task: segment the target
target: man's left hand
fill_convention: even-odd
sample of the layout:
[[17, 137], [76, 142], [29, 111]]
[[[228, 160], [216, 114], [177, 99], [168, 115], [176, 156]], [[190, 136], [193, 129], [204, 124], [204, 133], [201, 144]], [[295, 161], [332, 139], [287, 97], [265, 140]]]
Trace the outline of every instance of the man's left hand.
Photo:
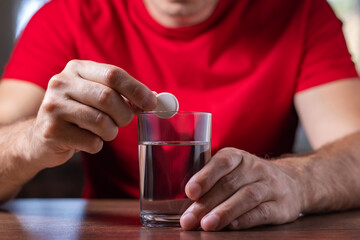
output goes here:
[[277, 164], [277, 162], [282, 160], [271, 161], [260, 158], [238, 149], [230, 148], [225, 148], [220, 151], [196, 174], [190, 179], [186, 186], [185, 190], [188, 197], [195, 201], [185, 212], [182, 216], [180, 221], [181, 225], [184, 230], [193, 230], [201, 226], [204, 231], [216, 231], [227, 227], [231, 229], [241, 229], [268, 224], [280, 224], [293, 221], [297, 219], [301, 210], [301, 194], [300, 183], [295, 180], [294, 172], [284, 168], [282, 164]]

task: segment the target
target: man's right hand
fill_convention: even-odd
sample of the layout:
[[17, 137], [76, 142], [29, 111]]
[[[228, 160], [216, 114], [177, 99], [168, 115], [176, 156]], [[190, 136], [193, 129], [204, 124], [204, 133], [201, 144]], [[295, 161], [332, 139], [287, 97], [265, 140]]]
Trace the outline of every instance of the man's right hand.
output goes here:
[[67, 161], [77, 151], [84, 151], [90, 153], [96, 153], [100, 151], [103, 145], [103, 141], [112, 141], [117, 135], [119, 126], [124, 126], [130, 123], [134, 115], [134, 109], [152, 110], [156, 105], [156, 96], [148, 87], [133, 78], [124, 70], [114, 66], [89, 61], [71, 60], [61, 73], [52, 77], [35, 121], [32, 128], [30, 143], [32, 148], [37, 156], [30, 158], [37, 159], [35, 164], [42, 168], [57, 166]]
[[[63, 71], [50, 79], [46, 93], [42, 88], [33, 84], [15, 79], [8, 79], [0, 82], [0, 204], [7, 201], [16, 195], [20, 188], [38, 172], [45, 168], [61, 165], [71, 158], [75, 152], [80, 151], [91, 153], [96, 153], [101, 150], [104, 141], [114, 140], [118, 132], [118, 126], [124, 126], [130, 123], [136, 111], [143, 110], [151, 110], [156, 107], [156, 95], [143, 84], [133, 78], [122, 69], [111, 65], [102, 64], [89, 61], [71, 60]], [[25, 118], [30, 118], [27, 120], [19, 121]]]

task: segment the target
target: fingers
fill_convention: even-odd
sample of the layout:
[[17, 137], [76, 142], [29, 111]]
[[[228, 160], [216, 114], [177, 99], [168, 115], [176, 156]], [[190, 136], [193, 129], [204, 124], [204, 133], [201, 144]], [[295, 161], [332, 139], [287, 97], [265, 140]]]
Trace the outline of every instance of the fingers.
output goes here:
[[[51, 161], [45, 161], [45, 164], [51, 164], [46, 166], [48, 167], [56, 166], [64, 162], [68, 159], [77, 151], [84, 151], [90, 153], [96, 153], [101, 150], [103, 145], [103, 141], [100, 137], [93, 133], [85, 129], [80, 128], [68, 122], [62, 121], [56, 118], [46, 117], [45, 118], [37, 119], [35, 125], [38, 125], [37, 131], [34, 132], [34, 135], [40, 136], [40, 139], [43, 139], [43, 144], [47, 145], [46, 151], [47, 150], [56, 154], [64, 154], [69, 156], [59, 161], [52, 158], [47, 159]], [[51, 111], [50, 106], [46, 106], [45, 111]], [[69, 151], [69, 149], [73, 149], [73, 151]]]
[[[214, 231], [219, 230], [230, 224], [233, 220], [247, 212], [252, 210], [264, 202], [271, 200], [271, 193], [266, 185], [259, 182], [255, 182], [257, 183], [250, 184], [243, 187], [228, 199], [218, 205], [202, 218], [201, 223], [201, 227], [206, 231]], [[200, 215], [209, 210], [199, 208], [199, 211], [204, 211]]]
[[253, 161], [254, 156], [244, 151], [233, 148], [224, 148], [215, 155], [211, 159], [202, 169], [189, 180], [185, 188], [185, 191], [188, 197], [193, 200], [197, 200], [216, 186], [217, 186], [219, 192], [224, 190], [232, 193], [242, 186], [253, 181], [256, 181], [261, 178], [263, 171], [261, 168], [261, 164], [257, 164], [254, 168], [258, 168], [250, 174], [245, 174], [250, 171], [253, 166], [250, 164], [245, 164], [244, 159], [247, 158], [248, 162]]
[[[46, 116], [41, 121], [45, 122], [45, 128], [49, 129], [50, 133], [58, 131], [55, 128], [61, 128], [65, 125], [75, 126], [93, 133], [105, 141], [109, 141], [114, 139], [118, 132], [118, 128], [111, 118], [107, 115], [100, 111], [91, 107], [84, 105], [72, 100], [63, 101], [50, 97], [46, 97], [42, 103], [42, 107], [38, 115]], [[66, 133], [75, 134], [70, 131], [65, 131]]]
[[[192, 214], [189, 216], [195, 216], [192, 221], [188, 218], [181, 219], [182, 227], [186, 230], [190, 230], [198, 228], [200, 224], [205, 231], [213, 231], [222, 229], [229, 224], [232, 220], [254, 208], [263, 202], [271, 199], [271, 193], [268, 187], [259, 181], [251, 184], [245, 185], [237, 190], [233, 190], [227, 189], [220, 184], [218, 184], [208, 193], [198, 201], [194, 203], [183, 215]], [[226, 197], [231, 193], [230, 197]]]
[[270, 202], [265, 202], [260, 205], [259, 205], [250, 211], [243, 214], [235, 219], [228, 225], [229, 229], [236, 230], [249, 228], [261, 225], [274, 224], [280, 224], [284, 222], [280, 221], [277, 221], [272, 217], [277, 215], [275, 211], [273, 211], [277, 208], [274, 206], [276, 204], [272, 201], [268, 201]]
[[108, 87], [97, 82], [85, 81], [75, 78], [72, 87], [68, 90], [67, 94], [70, 98], [75, 100], [85, 105], [90, 106], [108, 115], [114, 121], [116, 125], [121, 127], [129, 124], [133, 118], [134, 114], [130, 106], [119, 93]]
[[72, 71], [77, 73], [81, 78], [100, 83], [105, 85], [115, 90], [120, 94], [124, 96], [137, 106], [144, 110], [152, 110], [156, 105], [156, 97], [150, 89], [140, 82], [136, 80], [131, 76], [124, 70], [114, 66], [110, 65], [102, 64], [90, 61], [84, 61], [74, 60], [69, 62], [66, 68]]
[[123, 70], [115, 66], [88, 61], [72, 60], [67, 65], [63, 72], [53, 77], [49, 82], [48, 89], [49, 95], [54, 95], [60, 97], [70, 98], [85, 105], [95, 108], [109, 116], [116, 124], [121, 127], [129, 124], [133, 118], [134, 114], [140, 109], [144, 110], [151, 109], [156, 106], [156, 97], [154, 93], [143, 84], [133, 78]]
[[[187, 230], [196, 229], [199, 225], [202, 218], [212, 209], [218, 209], [217, 206], [220, 206], [220, 214], [222, 211], [222, 207], [229, 211], [229, 206], [235, 201], [244, 199], [248, 200], [246, 193], [252, 193], [259, 188], [257, 181], [261, 180], [261, 176], [259, 171], [252, 174], [243, 174], [249, 171], [249, 167], [245, 164], [244, 159], [245, 155], [248, 159], [250, 155], [240, 150], [228, 148], [217, 153], [204, 168], [190, 179], [186, 186], [186, 192], [189, 197], [196, 201], [183, 215], [181, 222], [182, 227]], [[248, 211], [250, 207], [255, 207], [251, 205], [254, 203], [258, 204], [257, 201], [252, 201], [250, 205], [244, 204], [241, 205], [245, 208], [237, 208], [240, 214], [244, 211]], [[257, 195], [255, 196], [250, 196], [251, 201], [252, 197], [264, 198]], [[247, 186], [247, 184], [255, 183], [254, 185]], [[204, 217], [204, 223], [208, 222]], [[252, 192], [248, 191], [251, 186]], [[208, 219], [215, 219], [213, 216]], [[266, 193], [264, 191], [260, 193]], [[237, 206], [239, 204], [233, 204]]]
[[[61, 149], [75, 149], [78, 151], [82, 151], [87, 152], [91, 154], [95, 154], [101, 150], [103, 146], [103, 142], [101, 138], [89, 131], [67, 124], [67, 125], [62, 128], [58, 128], [57, 132], [52, 134], [52, 137], [56, 138]], [[47, 134], [49, 140], [50, 138], [51, 134]]]
[[107, 115], [103, 112], [93, 108], [86, 105], [80, 104], [74, 101], [69, 100], [69, 102], [73, 102], [70, 106], [70, 104], [64, 106], [62, 111], [59, 117], [70, 123], [72, 123], [83, 129], [87, 130], [98, 136], [105, 141], [110, 141], [116, 138], [118, 132], [118, 128], [112, 119]]
[[201, 170], [190, 179], [186, 185], [185, 190], [186, 194], [189, 198], [193, 200], [197, 200], [204, 194], [210, 190], [215, 184], [218, 181], [224, 176], [228, 174], [241, 164], [242, 159], [242, 155], [236, 155], [236, 158], [234, 152], [238, 153], [240, 150], [229, 148], [220, 151], [214, 156], [211, 159]]

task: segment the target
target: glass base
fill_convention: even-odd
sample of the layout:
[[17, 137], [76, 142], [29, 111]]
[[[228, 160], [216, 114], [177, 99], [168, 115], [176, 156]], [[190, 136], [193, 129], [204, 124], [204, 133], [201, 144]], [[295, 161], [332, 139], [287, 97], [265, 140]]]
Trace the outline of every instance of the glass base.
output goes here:
[[147, 213], [145, 214], [140, 214], [140, 218], [141, 222], [144, 227], [180, 227], [180, 219], [181, 215], [177, 215], [159, 214], [153, 214]]

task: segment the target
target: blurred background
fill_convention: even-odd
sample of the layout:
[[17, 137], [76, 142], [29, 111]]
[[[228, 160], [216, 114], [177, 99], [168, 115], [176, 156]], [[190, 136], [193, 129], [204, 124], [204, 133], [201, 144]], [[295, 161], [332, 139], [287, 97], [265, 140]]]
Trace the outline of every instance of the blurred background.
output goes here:
[[[67, 163], [61, 166], [54, 168], [45, 170], [40, 173], [24, 187], [18, 197], [61, 197], [65, 198], [72, 197], [81, 197], [82, 188], [84, 181], [80, 157], [77, 155]], [[0, 0], [0, 75], [2, 75], [4, 67], [11, 53], [12, 47], [17, 38], [33, 14], [45, 3], [50, 0]], [[338, 17], [343, 23], [343, 29], [348, 46], [359, 73], [360, 71], [360, 0], [328, 0]], [[294, 147], [294, 152], [303, 152], [310, 151], [311, 149], [303, 129], [299, 126]]]

